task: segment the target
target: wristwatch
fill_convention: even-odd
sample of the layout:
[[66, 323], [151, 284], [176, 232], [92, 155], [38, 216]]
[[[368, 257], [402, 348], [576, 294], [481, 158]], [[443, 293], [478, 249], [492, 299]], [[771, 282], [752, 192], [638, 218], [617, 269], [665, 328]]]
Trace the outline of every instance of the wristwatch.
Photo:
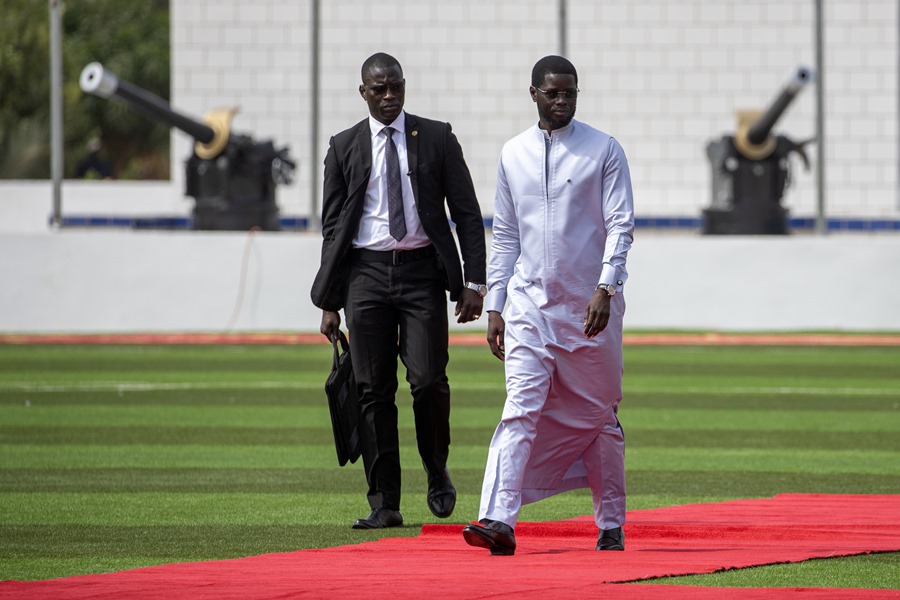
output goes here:
[[611, 284], [604, 284], [602, 283], [597, 285], [596, 290], [604, 289], [610, 298], [616, 294], [616, 287]]
[[488, 289], [485, 284], [480, 284], [472, 282], [466, 282], [465, 287], [472, 290], [476, 291], [482, 299], [486, 296]]

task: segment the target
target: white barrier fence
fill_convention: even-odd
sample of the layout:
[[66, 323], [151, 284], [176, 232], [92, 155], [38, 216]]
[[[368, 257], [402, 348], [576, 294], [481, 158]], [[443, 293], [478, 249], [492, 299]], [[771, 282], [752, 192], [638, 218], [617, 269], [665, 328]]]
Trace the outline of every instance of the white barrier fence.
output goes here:
[[[164, 231], [64, 230], [56, 232], [0, 233], [0, 333], [317, 331], [321, 313], [309, 301], [309, 289], [319, 261], [320, 236], [313, 233], [259, 233]], [[835, 330], [842, 331], [900, 331], [900, 237], [869, 234], [826, 236], [712, 236], [642, 234], [639, 230], [629, 260], [630, 279], [625, 289], [627, 330], [651, 329], [749, 331]], [[485, 318], [475, 323], [451, 328], [461, 330], [484, 330]]]

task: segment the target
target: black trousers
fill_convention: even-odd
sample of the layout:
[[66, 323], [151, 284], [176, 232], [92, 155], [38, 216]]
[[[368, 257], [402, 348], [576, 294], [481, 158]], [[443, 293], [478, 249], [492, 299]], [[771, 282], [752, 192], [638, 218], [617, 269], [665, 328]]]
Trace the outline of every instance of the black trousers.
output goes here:
[[448, 360], [448, 321], [444, 271], [431, 246], [424, 250], [399, 253], [354, 250], [345, 309], [354, 371], [360, 395], [362, 456], [368, 484], [368, 498], [371, 508], [400, 509], [401, 477], [396, 396], [398, 388], [398, 356], [407, 369], [406, 379], [411, 391], [418, 450], [427, 473], [440, 474], [446, 466], [450, 441], [450, 391], [446, 371]]

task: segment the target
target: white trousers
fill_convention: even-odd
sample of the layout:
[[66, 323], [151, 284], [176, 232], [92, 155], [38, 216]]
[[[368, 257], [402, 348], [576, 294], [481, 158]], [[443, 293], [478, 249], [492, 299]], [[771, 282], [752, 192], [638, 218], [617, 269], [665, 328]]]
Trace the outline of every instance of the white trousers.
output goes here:
[[626, 506], [624, 435], [617, 416], [623, 369], [621, 334], [625, 300], [617, 294], [613, 298], [610, 322], [605, 331], [591, 341], [580, 340], [568, 348], [541, 332], [552, 325], [544, 322], [536, 327], [533, 316], [510, 310], [505, 333], [507, 397], [502, 417], [490, 445], [483, 485], [479, 517], [501, 521], [515, 528], [521, 506], [566, 491], [581, 488], [591, 488], [596, 525], [602, 530], [624, 525]]

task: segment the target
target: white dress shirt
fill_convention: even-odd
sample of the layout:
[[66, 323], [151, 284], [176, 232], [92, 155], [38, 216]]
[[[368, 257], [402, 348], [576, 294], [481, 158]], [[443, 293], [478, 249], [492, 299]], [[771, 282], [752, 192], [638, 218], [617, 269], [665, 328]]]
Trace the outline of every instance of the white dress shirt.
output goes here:
[[382, 132], [386, 126], [370, 116], [369, 121], [372, 139], [372, 167], [359, 227], [352, 243], [353, 247], [381, 251], [414, 249], [428, 245], [430, 241], [423, 229], [418, 216], [409, 174], [408, 157], [405, 130], [405, 112], [401, 112], [395, 121], [388, 126], [395, 130], [392, 137], [397, 150], [401, 173], [401, 183], [407, 234], [402, 240], [396, 240], [390, 235], [387, 187], [387, 180], [385, 170], [387, 138]]

